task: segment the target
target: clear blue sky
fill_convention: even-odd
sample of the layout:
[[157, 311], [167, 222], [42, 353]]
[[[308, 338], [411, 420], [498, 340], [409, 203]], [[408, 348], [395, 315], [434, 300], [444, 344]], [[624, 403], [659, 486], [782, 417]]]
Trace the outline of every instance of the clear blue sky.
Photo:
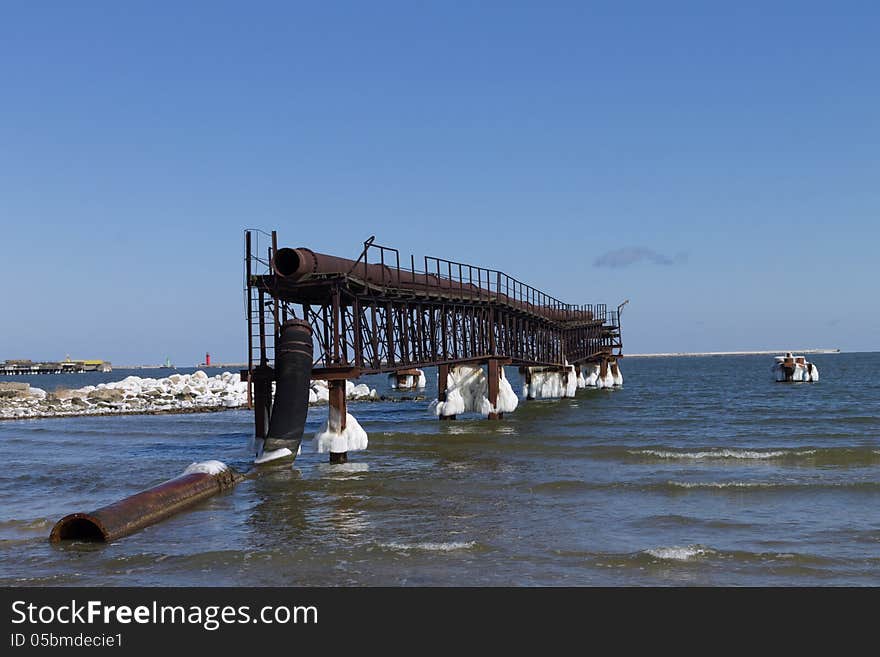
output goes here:
[[0, 358], [104, 357], [118, 362], [198, 362], [208, 350], [216, 360], [241, 361], [245, 353], [241, 258], [243, 227], [278, 228], [281, 242], [354, 258], [369, 234], [408, 253], [446, 256], [500, 268], [572, 303], [631, 301], [624, 314], [624, 338], [629, 352], [828, 346], [852, 350], [880, 350], [880, 312], [876, 298], [880, 225], [880, 4], [868, 2], [646, 2], [494, 3], [36, 2], [0, 4]]

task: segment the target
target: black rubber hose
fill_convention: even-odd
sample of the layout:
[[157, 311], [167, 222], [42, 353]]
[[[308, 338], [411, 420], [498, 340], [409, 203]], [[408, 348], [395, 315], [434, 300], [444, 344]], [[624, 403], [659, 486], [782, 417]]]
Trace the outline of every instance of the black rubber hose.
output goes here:
[[309, 393], [313, 354], [312, 329], [307, 322], [300, 320], [289, 320], [282, 325], [279, 339], [276, 346], [275, 361], [276, 387], [268, 433], [264, 445], [264, 450], [268, 451], [287, 447], [296, 455], [301, 442], [305, 426], [309, 403]]

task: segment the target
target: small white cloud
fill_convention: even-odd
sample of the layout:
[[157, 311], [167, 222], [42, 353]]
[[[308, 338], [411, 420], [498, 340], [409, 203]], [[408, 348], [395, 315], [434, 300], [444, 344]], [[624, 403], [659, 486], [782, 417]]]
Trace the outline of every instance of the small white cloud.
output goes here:
[[669, 266], [686, 263], [687, 259], [687, 253], [680, 253], [672, 257], [667, 256], [652, 249], [641, 247], [625, 247], [616, 250], [610, 251], [596, 258], [593, 264], [598, 267], [620, 268], [644, 262], [657, 265]]

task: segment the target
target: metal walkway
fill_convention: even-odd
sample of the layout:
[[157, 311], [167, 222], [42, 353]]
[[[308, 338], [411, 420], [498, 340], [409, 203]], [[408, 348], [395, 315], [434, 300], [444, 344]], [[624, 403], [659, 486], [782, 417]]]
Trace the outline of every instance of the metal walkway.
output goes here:
[[[594, 363], [608, 364], [621, 356], [620, 306], [566, 304], [504, 273], [450, 260], [428, 256], [401, 260], [399, 252], [368, 239], [356, 261], [316, 253], [304, 248], [278, 248], [277, 233], [245, 230], [245, 287], [248, 328], [248, 376], [253, 380], [270, 377], [276, 340], [285, 321], [298, 318], [311, 324], [314, 343], [312, 378], [332, 380], [352, 379], [362, 375], [420, 367], [439, 366], [443, 374], [449, 365], [483, 363], [555, 369]], [[265, 424], [258, 411], [257, 436]]]

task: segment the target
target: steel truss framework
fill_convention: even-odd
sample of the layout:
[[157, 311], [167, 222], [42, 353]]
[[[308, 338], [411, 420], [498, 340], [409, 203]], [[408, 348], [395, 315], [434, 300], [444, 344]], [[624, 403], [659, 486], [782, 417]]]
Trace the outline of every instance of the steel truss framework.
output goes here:
[[[378, 285], [361, 277], [357, 266], [349, 272], [314, 276], [294, 283], [276, 275], [271, 268], [272, 255], [277, 251], [277, 234], [260, 234], [271, 243], [263, 257], [255, 246], [254, 231], [246, 231], [246, 295], [248, 310], [249, 370], [271, 364], [274, 344], [282, 323], [291, 318], [307, 319], [313, 330], [316, 378], [331, 370], [343, 378], [415, 367], [425, 367], [500, 359], [515, 366], [556, 368], [612, 360], [621, 356], [620, 307], [610, 310], [604, 305], [568, 306], [501, 273], [436, 258], [425, 258], [425, 269], [417, 271], [411, 258], [413, 279], [418, 280], [436, 262], [438, 273], [455, 284], [441, 290], [425, 285], [423, 289]], [[379, 250], [383, 264], [387, 253], [397, 251], [373, 244], [369, 239], [357, 263], [366, 262], [370, 249]]]

